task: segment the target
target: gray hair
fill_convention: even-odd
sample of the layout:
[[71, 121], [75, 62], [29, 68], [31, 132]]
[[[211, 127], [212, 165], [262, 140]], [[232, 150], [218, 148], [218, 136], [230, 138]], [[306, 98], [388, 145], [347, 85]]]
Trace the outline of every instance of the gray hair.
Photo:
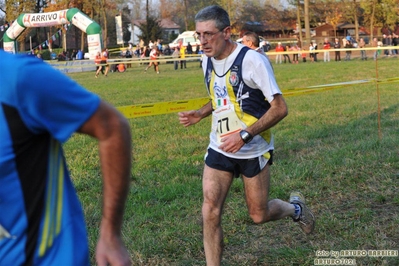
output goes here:
[[221, 7], [217, 5], [213, 5], [206, 7], [201, 10], [196, 14], [195, 18], [195, 22], [203, 22], [212, 20], [215, 21], [216, 26], [220, 31], [224, 29], [229, 26], [230, 26], [230, 21], [228, 13]]
[[248, 31], [243, 34], [243, 37], [246, 37], [246, 39], [251, 41], [255, 47], [259, 47], [260, 42], [259, 39], [258, 34], [257, 34], [254, 32]]

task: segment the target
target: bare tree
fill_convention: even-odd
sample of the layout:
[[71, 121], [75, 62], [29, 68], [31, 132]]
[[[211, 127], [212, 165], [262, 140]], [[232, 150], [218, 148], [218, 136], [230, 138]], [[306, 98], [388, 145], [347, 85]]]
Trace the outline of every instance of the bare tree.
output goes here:
[[309, 0], [304, 0], [304, 13], [305, 31], [305, 36], [307, 44], [310, 44], [311, 40], [310, 30], [309, 15]]
[[299, 37], [300, 47], [302, 48], [303, 39], [302, 32], [301, 15], [301, 7], [300, 0], [297, 0], [296, 12], [297, 16], [297, 28]]

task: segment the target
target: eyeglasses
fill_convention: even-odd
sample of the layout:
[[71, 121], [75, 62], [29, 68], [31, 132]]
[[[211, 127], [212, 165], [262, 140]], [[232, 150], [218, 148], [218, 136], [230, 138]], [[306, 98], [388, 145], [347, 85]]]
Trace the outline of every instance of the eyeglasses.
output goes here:
[[220, 30], [216, 32], [205, 32], [201, 34], [201, 33], [196, 32], [193, 36], [201, 41], [202, 40], [209, 41], [213, 39], [214, 35], [219, 34], [217, 33], [225, 31], [224, 30], [224, 29], [222, 30], [220, 31]]

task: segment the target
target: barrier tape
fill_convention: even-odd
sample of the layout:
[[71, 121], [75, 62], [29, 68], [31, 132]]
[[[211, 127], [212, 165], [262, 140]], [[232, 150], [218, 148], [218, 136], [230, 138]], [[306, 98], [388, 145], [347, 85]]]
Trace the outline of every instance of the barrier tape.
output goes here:
[[319, 53], [321, 54], [325, 52], [333, 52], [338, 51], [342, 52], [351, 51], [363, 51], [361, 50], [368, 51], [372, 51], [391, 50], [399, 50], [399, 46], [387, 46], [385, 47], [377, 47], [357, 48], [342, 48], [336, 49], [334, 48], [328, 49], [308, 50], [287, 51], [277, 52], [266, 52], [267, 55], [287, 54], [300, 54], [304, 53], [308, 54], [313, 53]]
[[[391, 46], [389, 47], [381, 47], [359, 48], [346, 48], [323, 50], [301, 50], [295, 51], [273, 52], [266, 52], [265, 54], [269, 55], [298, 54], [302, 54], [319, 53], [341, 51], [359, 51], [363, 50], [368, 51], [394, 50], [399, 50], [399, 46]], [[132, 58], [121, 58], [109, 59], [107, 63], [108, 65], [112, 65], [121, 63], [126, 64], [135, 64], [139, 63], [144, 65], [156, 60], [152, 60], [148, 57], [140, 58], [134, 57]], [[195, 60], [200, 61], [202, 56], [198, 54], [187, 54], [185, 58], [174, 58], [171, 56], [162, 56], [158, 57], [157, 62], [162, 62], [185, 61], [191, 61]], [[65, 64], [68, 62], [77, 62], [81, 61], [86, 62], [91, 62], [85, 60], [54, 62], [49, 63], [54, 67], [63, 69], [67, 66]], [[105, 66], [107, 64], [95, 64], [93, 59], [90, 64], [85, 64], [85, 67]], [[68, 68], [81, 68], [81, 65], [69, 65]]]
[[[147, 104], [142, 104], [126, 106], [116, 107], [126, 118], [134, 118], [166, 114], [174, 113], [183, 111], [194, 110], [199, 109], [210, 101], [210, 97], [205, 97], [203, 98], [199, 98], [182, 101], [178, 101], [162, 102]], [[352, 86], [358, 84], [372, 83], [377, 82], [380, 84], [395, 83], [399, 83], [399, 77], [397, 78], [390, 78], [377, 80], [375, 79], [360, 80], [336, 83], [312, 86], [302, 88], [298, 88], [282, 90], [284, 97], [289, 97], [324, 91], [336, 89], [348, 86]]]
[[133, 118], [166, 114], [173, 113], [190, 110], [198, 109], [205, 105], [205, 104], [209, 102], [210, 98], [196, 98], [198, 99], [193, 99], [182, 101], [158, 102], [159, 103], [143, 104], [126, 106], [116, 107], [126, 118]]

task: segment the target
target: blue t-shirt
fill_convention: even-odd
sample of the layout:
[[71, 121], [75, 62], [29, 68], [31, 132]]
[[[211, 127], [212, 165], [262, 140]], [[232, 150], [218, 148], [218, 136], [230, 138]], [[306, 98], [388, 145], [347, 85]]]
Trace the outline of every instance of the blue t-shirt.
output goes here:
[[86, 90], [69, 78], [43, 61], [29, 56], [16, 56], [0, 50], [0, 211], [0, 224], [12, 236], [0, 239], [0, 265], [89, 265], [89, 260], [87, 236], [82, 209], [69, 175], [61, 145], [94, 114], [100, 104], [100, 97]]

